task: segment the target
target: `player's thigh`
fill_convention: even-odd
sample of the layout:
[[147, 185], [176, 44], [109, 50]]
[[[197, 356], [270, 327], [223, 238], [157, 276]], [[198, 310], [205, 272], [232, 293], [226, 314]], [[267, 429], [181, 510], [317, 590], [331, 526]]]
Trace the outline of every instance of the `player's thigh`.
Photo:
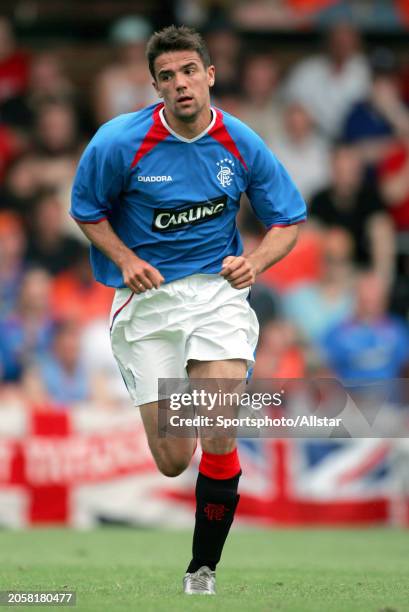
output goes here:
[[165, 437], [159, 436], [160, 423], [159, 406], [157, 402], [153, 402], [140, 406], [140, 412], [147, 438], [149, 447], [157, 465], [162, 473], [171, 476], [175, 476], [182, 472], [189, 464], [196, 447], [196, 438], [176, 437], [166, 433]]
[[252, 367], [254, 363], [254, 355], [257, 343], [259, 327], [256, 315], [248, 301], [248, 289], [242, 290], [234, 290], [224, 278], [216, 277], [206, 288], [206, 300], [203, 304], [203, 308], [192, 318], [192, 331], [189, 336], [186, 345], [186, 361], [189, 365], [190, 376], [197, 378], [201, 377], [240, 378], [246, 370]]
[[188, 361], [187, 367], [189, 378], [196, 379], [206, 378], [211, 379], [234, 379], [243, 380], [246, 378], [247, 368], [247, 362], [243, 359], [229, 359], [225, 360], [203, 361], [192, 359]]
[[145, 337], [134, 338], [129, 324], [116, 324], [111, 333], [111, 346], [123, 378], [135, 407], [158, 401], [159, 392], [158, 385], [159, 379], [186, 378], [186, 373], [184, 362], [184, 336], [180, 333], [150, 333], [148, 329]]
[[132, 330], [126, 325], [117, 325], [113, 329], [111, 335], [111, 341], [113, 352], [133, 403], [139, 407], [147, 437], [148, 443], [154, 459], [161, 472], [170, 476], [176, 476], [186, 468], [190, 461], [196, 444], [196, 440], [173, 436], [168, 434], [164, 437], [159, 437], [158, 379], [186, 378], [186, 371], [184, 365], [184, 337], [177, 333], [149, 334], [142, 338], [132, 340]]
[[[232, 392], [240, 392], [245, 382], [247, 370], [247, 361], [242, 359], [231, 359], [219, 361], [206, 361], [190, 360], [188, 364], [188, 373], [190, 378], [198, 381], [203, 379], [203, 386], [205, 390], [211, 393], [217, 393], [221, 392], [223, 398], [225, 397], [229, 398]], [[234, 428], [229, 427], [225, 436], [223, 430], [212, 428], [200, 429], [201, 447], [206, 452], [216, 454], [225, 454], [231, 452], [236, 446], [236, 438]], [[224, 418], [232, 418], [236, 416], [237, 412], [237, 407], [228, 402], [226, 399], [222, 399], [222, 403], [215, 407], [216, 414]]]

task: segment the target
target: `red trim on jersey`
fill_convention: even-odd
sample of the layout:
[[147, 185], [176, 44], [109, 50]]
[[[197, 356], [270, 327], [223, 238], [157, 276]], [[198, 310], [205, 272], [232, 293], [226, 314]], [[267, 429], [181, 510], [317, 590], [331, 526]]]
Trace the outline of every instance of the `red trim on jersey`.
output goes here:
[[95, 220], [82, 220], [71, 215], [72, 218], [76, 221], [80, 223], [87, 224], [97, 224], [103, 221], [107, 220], [107, 217], [105, 216], [99, 219]]
[[274, 227], [287, 227], [295, 225], [298, 225], [306, 222], [306, 219], [286, 224], [273, 224], [267, 227], [268, 230]]
[[160, 110], [165, 106], [162, 102], [155, 107], [153, 114], [153, 123], [143, 140], [132, 161], [131, 168], [134, 168], [143, 157], [157, 145], [167, 137], [170, 133], [161, 122], [159, 114]]
[[120, 312], [124, 309], [127, 305], [131, 301], [135, 294], [132, 292], [131, 294], [125, 302], [125, 303], [120, 306], [116, 311], [113, 316], [112, 321], [110, 328], [110, 332], [111, 332], [115, 321]]
[[224, 124], [222, 112], [216, 108], [216, 120], [214, 125], [207, 134], [212, 137], [223, 146], [237, 158], [241, 163], [246, 170], [248, 170], [248, 167], [234, 141], [227, 130]]

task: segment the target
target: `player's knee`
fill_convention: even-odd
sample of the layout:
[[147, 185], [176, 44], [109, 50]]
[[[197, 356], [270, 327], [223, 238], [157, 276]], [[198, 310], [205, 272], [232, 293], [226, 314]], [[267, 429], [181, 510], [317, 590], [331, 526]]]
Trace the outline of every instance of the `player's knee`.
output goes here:
[[157, 466], [160, 472], [164, 475], [168, 477], [176, 477], [185, 471], [189, 464], [188, 462], [165, 462], [157, 461]]
[[157, 443], [153, 453], [156, 464], [160, 472], [166, 476], [171, 477], [175, 477], [181, 474], [188, 466], [192, 457], [192, 449], [186, 447], [180, 448], [175, 448], [174, 445], [170, 445], [165, 442]]

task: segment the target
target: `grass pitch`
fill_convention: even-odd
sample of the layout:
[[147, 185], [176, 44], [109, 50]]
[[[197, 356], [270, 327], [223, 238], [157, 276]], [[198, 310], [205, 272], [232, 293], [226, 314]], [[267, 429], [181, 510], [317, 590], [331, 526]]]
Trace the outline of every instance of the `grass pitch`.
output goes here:
[[[218, 595], [214, 597], [186, 596], [181, 593], [181, 581], [189, 556], [192, 535], [188, 532], [137, 530], [122, 528], [105, 528], [87, 532], [44, 529], [26, 532], [0, 532], [0, 590], [77, 590], [77, 607], [68, 609], [82, 611], [100, 611], [135, 610], [167, 612], [215, 610], [302, 612], [409, 612], [409, 531], [380, 529], [360, 530], [297, 530], [233, 531], [226, 545], [222, 563], [217, 572]], [[26, 605], [17, 609], [29, 609]]]

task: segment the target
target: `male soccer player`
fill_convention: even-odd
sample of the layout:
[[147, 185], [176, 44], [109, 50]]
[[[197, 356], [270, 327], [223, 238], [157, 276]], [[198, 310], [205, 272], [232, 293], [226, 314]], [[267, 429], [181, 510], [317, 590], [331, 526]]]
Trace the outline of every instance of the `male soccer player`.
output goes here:
[[[170, 26], [154, 34], [147, 44], [147, 57], [154, 87], [162, 101], [143, 110], [114, 118], [99, 129], [82, 155], [73, 187], [71, 213], [91, 243], [91, 261], [97, 281], [117, 288], [111, 315], [111, 339], [114, 354], [134, 404], [140, 408], [149, 446], [159, 470], [168, 477], [177, 476], [187, 468], [196, 447], [196, 440], [158, 436], [158, 378], [243, 379], [252, 363], [258, 332], [257, 319], [246, 298], [258, 274], [285, 256], [296, 243], [297, 225], [306, 218], [305, 204], [284, 168], [253, 131], [231, 115], [211, 106], [210, 91], [216, 77], [202, 37], [191, 28]], [[241, 470], [234, 437], [201, 439], [202, 453], [196, 487], [196, 520], [193, 538], [193, 554], [183, 581], [185, 594], [215, 594], [215, 573], [239, 498], [237, 491]], [[241, 193], [246, 192], [257, 216], [269, 228], [258, 249], [244, 258], [236, 221]]]

